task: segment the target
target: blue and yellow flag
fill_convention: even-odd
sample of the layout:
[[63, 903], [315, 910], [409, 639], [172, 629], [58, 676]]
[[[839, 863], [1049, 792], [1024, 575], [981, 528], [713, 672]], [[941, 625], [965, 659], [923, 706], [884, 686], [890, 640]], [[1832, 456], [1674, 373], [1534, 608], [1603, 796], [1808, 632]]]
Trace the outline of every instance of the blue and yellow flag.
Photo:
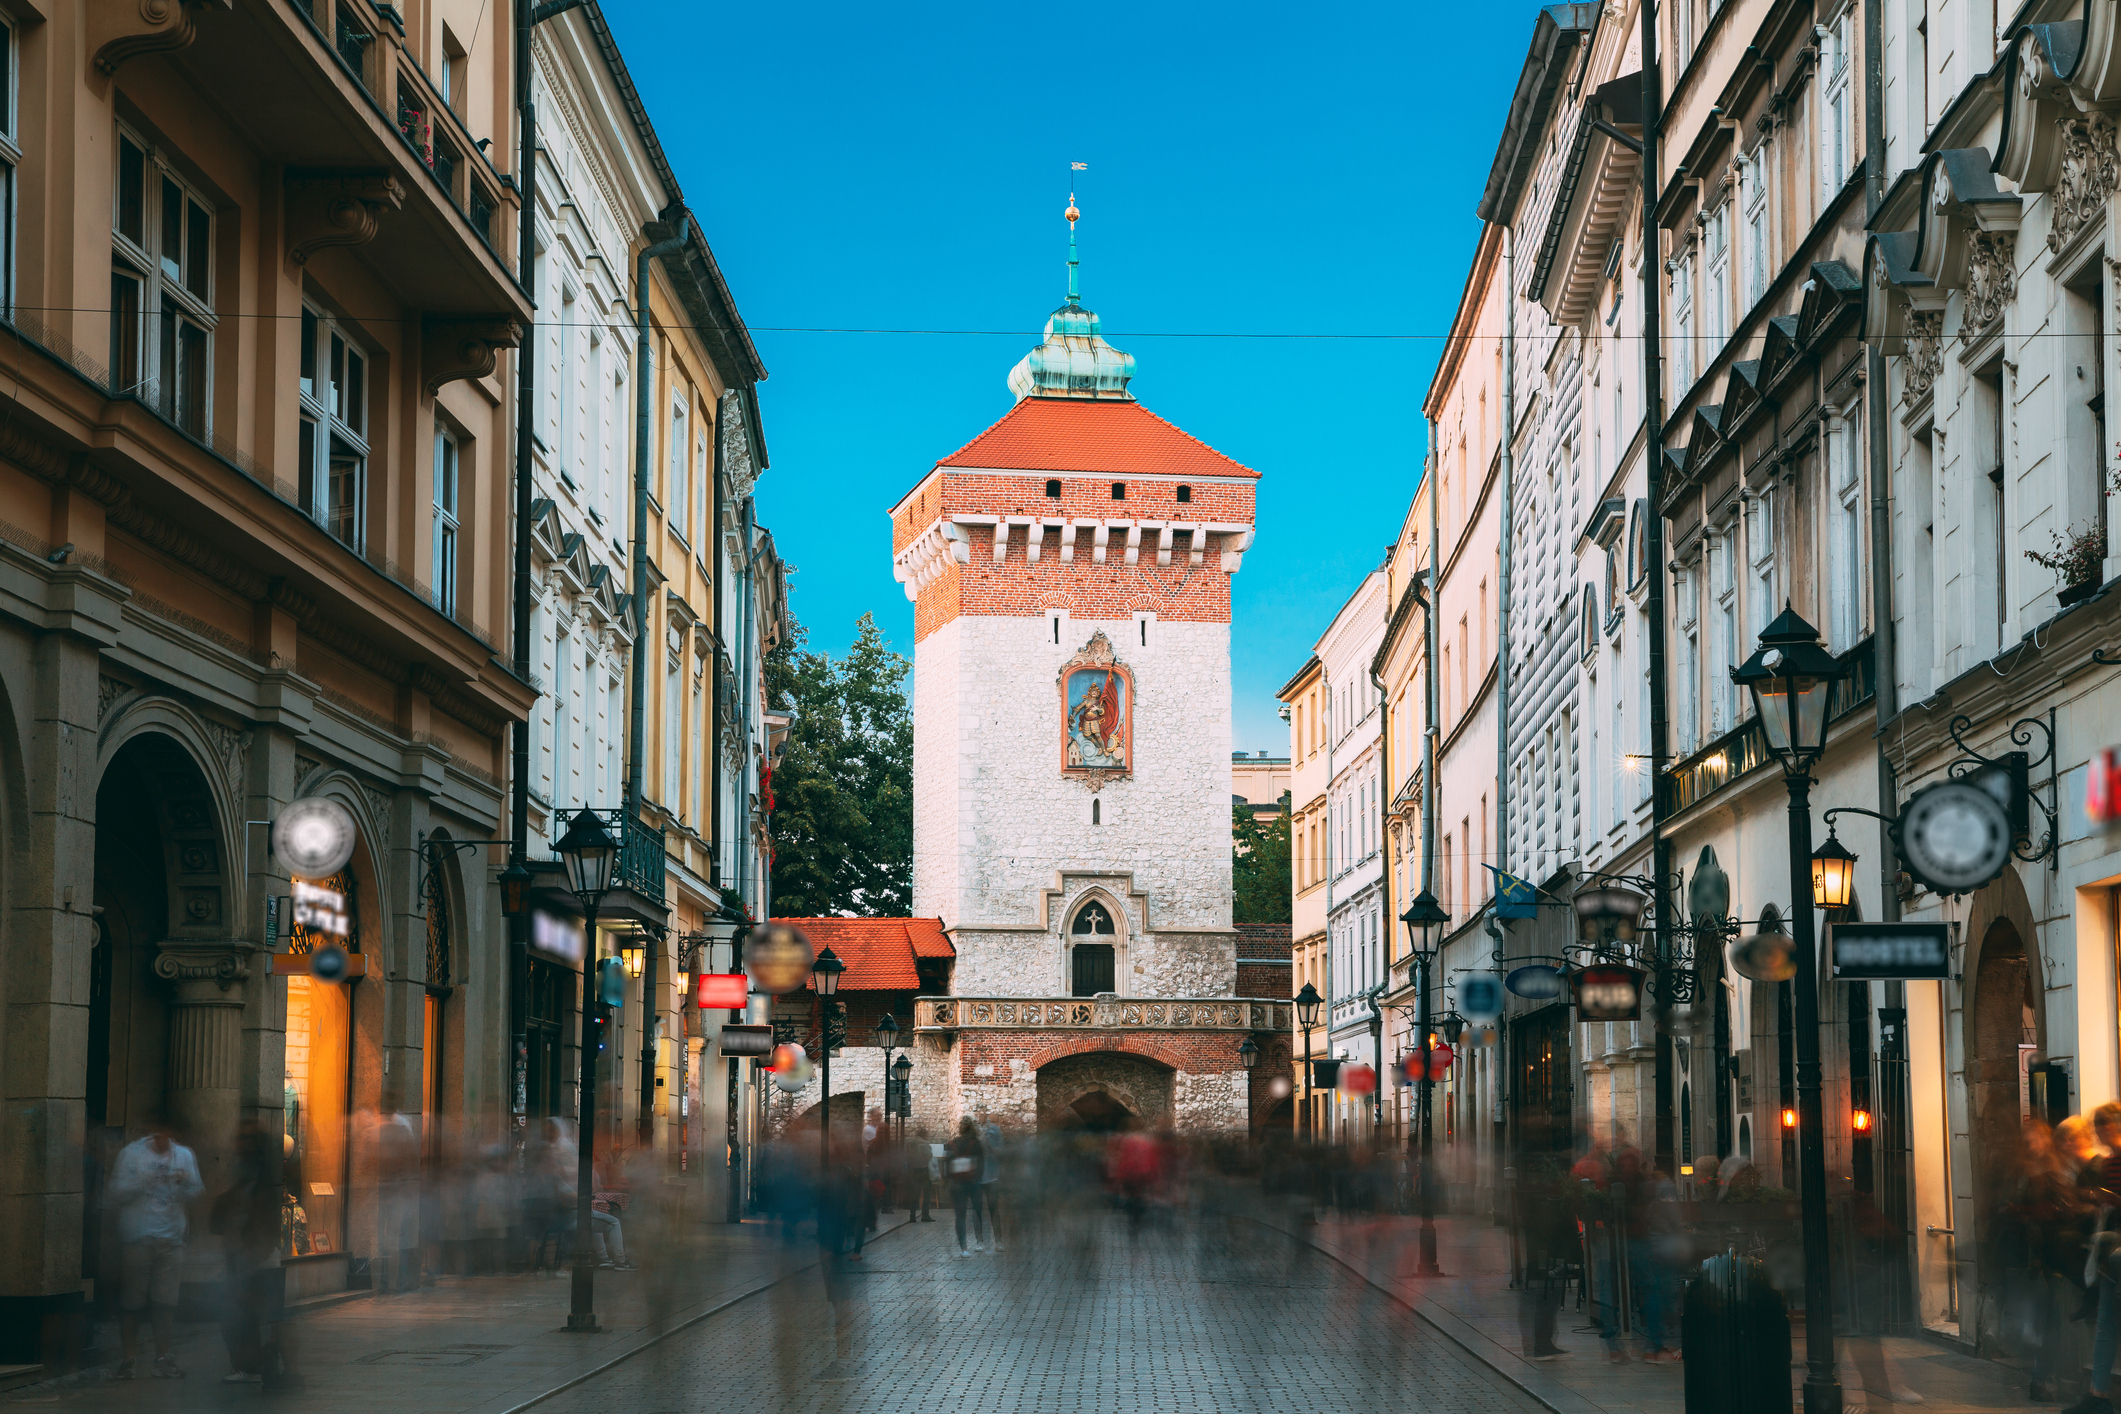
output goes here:
[[1538, 902], [1536, 886], [1529, 880], [1518, 877], [1491, 865], [1484, 865], [1495, 877], [1497, 894], [1493, 907], [1494, 916], [1500, 920], [1535, 919]]

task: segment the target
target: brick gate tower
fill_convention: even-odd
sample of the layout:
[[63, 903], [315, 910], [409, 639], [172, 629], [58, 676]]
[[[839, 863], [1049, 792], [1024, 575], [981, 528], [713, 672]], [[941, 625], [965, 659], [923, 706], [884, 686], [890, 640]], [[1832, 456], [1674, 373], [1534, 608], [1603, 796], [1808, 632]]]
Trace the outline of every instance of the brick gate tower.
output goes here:
[[1103, 340], [1098, 319], [1079, 301], [1071, 198], [1069, 296], [1007, 380], [1015, 405], [987, 430], [937, 463], [891, 510], [895, 574], [915, 604], [914, 912], [940, 921], [956, 953], [948, 994], [915, 1002], [915, 1030], [949, 1096], [938, 1119], [965, 1114], [1021, 1125], [1133, 1123], [1190, 1130], [1243, 1128], [1251, 1111], [1238, 1046], [1248, 1035], [1288, 1029], [1288, 1002], [1237, 998], [1231, 874], [1231, 580], [1253, 538], [1257, 474], [1151, 413], [1128, 390], [1135, 361]]

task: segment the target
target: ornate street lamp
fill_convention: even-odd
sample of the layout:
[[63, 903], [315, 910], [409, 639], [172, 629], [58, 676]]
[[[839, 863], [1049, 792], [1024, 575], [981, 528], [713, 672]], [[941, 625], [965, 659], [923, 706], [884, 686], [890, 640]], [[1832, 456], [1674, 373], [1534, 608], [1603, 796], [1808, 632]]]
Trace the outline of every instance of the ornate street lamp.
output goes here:
[[579, 1121], [575, 1251], [567, 1331], [596, 1332], [599, 1328], [594, 1308], [594, 1246], [591, 1240], [597, 1089], [597, 988], [594, 973], [597, 961], [593, 940], [602, 898], [609, 889], [620, 848], [601, 817], [586, 807], [580, 810], [554, 848], [563, 860], [571, 886], [582, 905], [592, 945], [583, 947]]
[[1796, 1070], [1798, 1105], [1794, 1117], [1798, 1127], [1801, 1215], [1807, 1310], [1822, 1313], [1821, 1319], [1806, 1322], [1806, 1375], [1803, 1387], [1804, 1414], [1838, 1414], [1842, 1406], [1831, 1321], [1833, 1294], [1829, 1265], [1816, 957], [1812, 911], [1800, 902], [1808, 894], [1806, 870], [1820, 868], [1813, 860], [1809, 798], [1812, 767], [1824, 753], [1833, 688], [1845, 670], [1820, 644], [1816, 630], [1787, 606], [1761, 634], [1759, 649], [1731, 677], [1750, 691], [1768, 746], [1783, 766], [1789, 798], [1789, 831], [1793, 916]]
[[621, 945], [619, 952], [624, 971], [630, 979], [639, 979], [644, 969], [646, 950], [639, 934], [633, 934]]
[[897, 1080], [899, 1097], [899, 1139], [903, 1146], [906, 1121], [910, 1116], [910, 1077], [914, 1068], [909, 1056], [901, 1054], [890, 1069]]
[[1260, 1049], [1250, 1035], [1246, 1035], [1236, 1050], [1245, 1074], [1247, 1093], [1247, 1129], [1249, 1138], [1253, 1131], [1253, 1112], [1251, 1074], [1259, 1059]]
[[1630, 940], [1634, 938], [1645, 910], [1647, 899], [1635, 891], [1609, 883], [1599, 882], [1578, 890], [1571, 900], [1585, 938]]
[[899, 1023], [887, 1011], [877, 1024], [874, 1033], [877, 1046], [884, 1051], [884, 1064], [883, 1071], [886, 1077], [885, 1134], [889, 1133], [891, 1119], [895, 1110], [890, 1079], [893, 1073], [892, 1053], [896, 1047], [900, 1031]]
[[1315, 1025], [1323, 1000], [1311, 982], [1307, 981], [1294, 1001], [1298, 1020], [1304, 1032], [1305, 1077], [1302, 1133], [1307, 1141], [1312, 1135], [1312, 1029]]
[[1816, 906], [1825, 909], [1847, 909], [1853, 901], [1856, 856], [1840, 844], [1830, 822], [1829, 838], [1812, 856], [1813, 897]]
[[534, 877], [519, 859], [511, 862], [498, 878], [501, 894], [503, 915], [511, 919], [526, 917], [529, 912], [529, 890]]
[[1422, 1224], [1417, 1275], [1442, 1275], [1438, 1264], [1434, 1215], [1432, 1119], [1433, 1065], [1430, 1002], [1430, 971], [1438, 953], [1440, 932], [1450, 919], [1431, 891], [1423, 889], [1400, 917], [1407, 930], [1410, 954], [1419, 968], [1417, 1033], [1421, 1050], [1422, 1070], [1419, 1083], [1418, 1118], [1420, 1164], [1416, 1180]]
[[813, 961], [812, 978], [814, 989], [820, 999], [820, 1074], [821, 1078], [820, 1135], [821, 1182], [828, 1181], [830, 1161], [830, 1074], [832, 1010], [841, 974], [845, 971], [845, 965], [828, 946], [820, 950]]

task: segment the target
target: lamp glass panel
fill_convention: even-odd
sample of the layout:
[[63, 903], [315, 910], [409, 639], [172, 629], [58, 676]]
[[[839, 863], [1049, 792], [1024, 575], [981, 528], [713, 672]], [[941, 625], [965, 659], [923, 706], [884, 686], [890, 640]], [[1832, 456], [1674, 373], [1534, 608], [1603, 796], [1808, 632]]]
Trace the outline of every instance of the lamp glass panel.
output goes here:
[[1771, 678], [1754, 685], [1755, 703], [1769, 747], [1778, 756], [1788, 755], [1792, 749], [1790, 709], [1787, 695], [1788, 679]]
[[1810, 756], [1823, 752], [1826, 730], [1826, 716], [1832, 688], [1832, 679], [1822, 678], [1799, 678], [1792, 680], [1792, 694], [1796, 718], [1793, 727], [1793, 747], [1798, 753]]

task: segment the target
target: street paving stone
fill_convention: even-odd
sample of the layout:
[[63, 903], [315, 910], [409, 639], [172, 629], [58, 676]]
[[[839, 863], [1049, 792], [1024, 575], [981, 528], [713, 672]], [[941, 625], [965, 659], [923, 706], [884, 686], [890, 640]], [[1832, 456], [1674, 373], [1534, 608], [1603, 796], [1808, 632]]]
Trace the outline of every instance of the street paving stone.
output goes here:
[[1304, 1410], [1308, 1414], [1429, 1406], [1466, 1414], [1540, 1410], [1544, 1407], [1393, 1300], [1312, 1248], [1256, 1224], [1176, 1215], [1136, 1227], [1122, 1214], [1094, 1210], [1066, 1215], [1012, 1241], [1003, 1253], [958, 1258], [947, 1214], [870, 1249], [866, 1262], [829, 1273], [812, 1269], [647, 1349], [624, 1363], [537, 1406], [539, 1414], [696, 1414], [888, 1414], [948, 1410], [955, 1414], [1193, 1414]]

